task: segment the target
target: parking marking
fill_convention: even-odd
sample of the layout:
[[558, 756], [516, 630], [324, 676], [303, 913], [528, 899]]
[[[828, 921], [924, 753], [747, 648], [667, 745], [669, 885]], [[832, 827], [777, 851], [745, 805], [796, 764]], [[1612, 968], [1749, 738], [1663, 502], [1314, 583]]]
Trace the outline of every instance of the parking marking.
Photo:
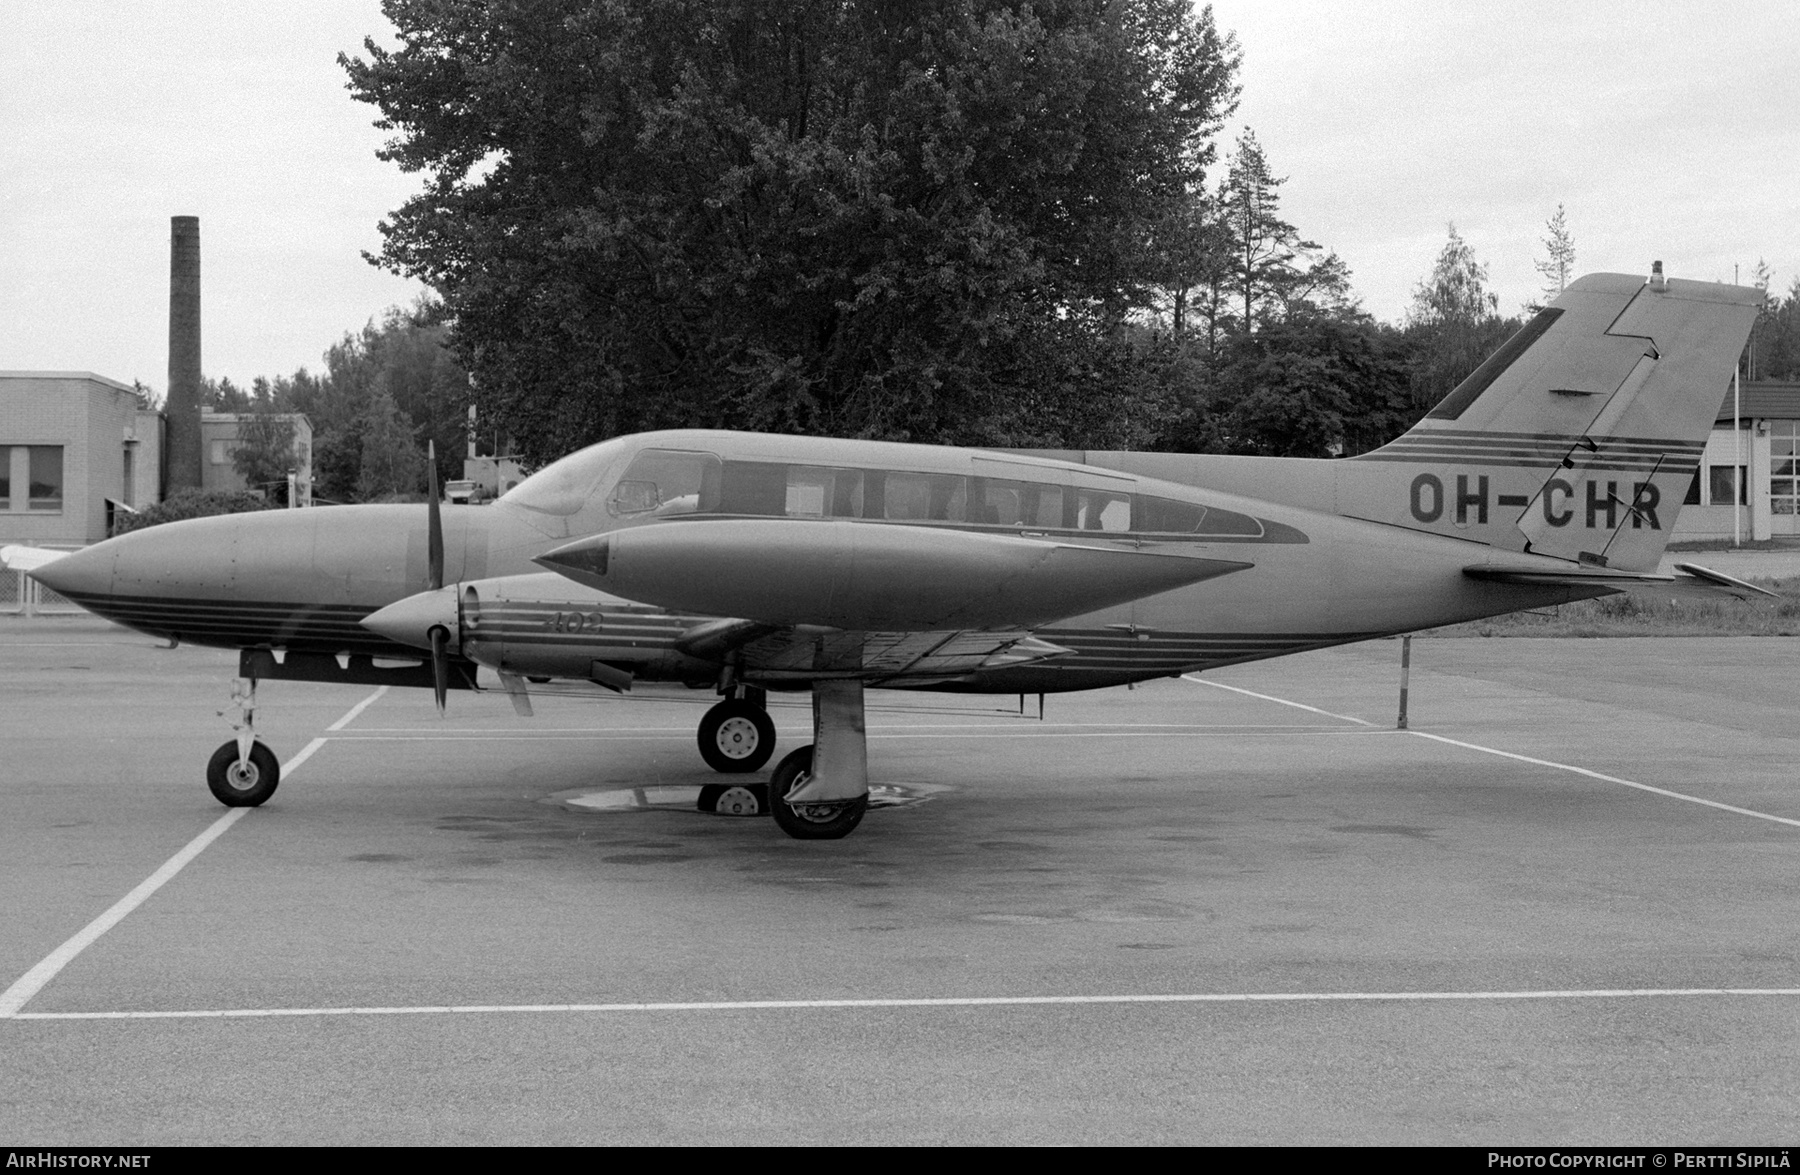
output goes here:
[[[1346, 729], [1342, 727], [1281, 726], [1179, 731], [1104, 730], [1086, 731], [1031, 731], [967, 733], [942, 732], [927, 734], [890, 733], [877, 728], [867, 731], [869, 740], [948, 739], [1002, 740], [1011, 739], [1113, 738], [1337, 737], [1346, 736], [1378, 737], [1405, 733], [1384, 729]], [[476, 734], [459, 737], [454, 731], [438, 735], [381, 735], [353, 734], [341, 736], [333, 741], [360, 742], [551, 741], [610, 742], [615, 741], [667, 741], [692, 742], [692, 732], [662, 735], [562, 734]]]
[[507, 1005], [501, 1004], [82, 1012], [19, 1013], [12, 1018], [58, 1021], [277, 1018], [368, 1016], [504, 1014], [602, 1014], [794, 1010], [1019, 1007], [1050, 1006], [1375, 1002], [1403, 1003], [1725, 997], [1800, 997], [1800, 988], [1708, 988], [1571, 989], [1462, 991], [1174, 993], [1169, 994], [810, 999]]
[[1662, 796], [1785, 825], [1800, 828], [1800, 820], [1782, 817], [1605, 774], [1576, 766], [1501, 750], [1416, 730], [1406, 732], [1421, 738], [1519, 761], [1566, 771], [1598, 780], [1614, 783]]
[[[83, 951], [136, 909], [251, 810], [245, 807], [231, 809], [216, 820], [126, 895], [54, 950], [0, 995], [0, 1019], [20, 1017], [22, 1007]], [[321, 748], [327, 740], [323, 736], [312, 740], [280, 768], [284, 779]], [[388, 687], [383, 686], [359, 703], [339, 721], [338, 726], [350, 720], [385, 693]]]
[[[1800, 829], [1800, 819], [1787, 818], [1618, 777], [1573, 765], [1497, 749], [1415, 729], [1404, 731], [1380, 731], [1384, 733], [1403, 733], [1429, 740], [1531, 764], [1556, 769], [1670, 798]], [[1208, 685], [1268, 701], [1354, 722], [1366, 727], [1374, 727], [1373, 723], [1346, 715], [1341, 715], [1285, 699], [1184, 675], [1181, 680]]]
[[1255, 698], [1288, 706], [1366, 727], [1375, 727], [1374, 723], [1355, 717], [1336, 713], [1300, 703], [1233, 686], [1191, 675], [1182, 675], [1180, 679], [1195, 684], [1205, 685]]

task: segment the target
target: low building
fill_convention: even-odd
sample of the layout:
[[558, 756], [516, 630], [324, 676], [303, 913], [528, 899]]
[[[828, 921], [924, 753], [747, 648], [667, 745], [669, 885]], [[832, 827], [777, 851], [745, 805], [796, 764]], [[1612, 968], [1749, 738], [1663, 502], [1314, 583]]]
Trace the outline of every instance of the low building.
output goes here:
[[0, 543], [67, 545], [91, 543], [106, 538], [112, 503], [138, 509], [161, 500], [165, 433], [163, 414], [145, 406], [134, 387], [90, 372], [0, 371]]
[[1800, 382], [1757, 382], [1744, 383], [1737, 394], [1728, 390], [1671, 538], [1676, 541], [1721, 540], [1762, 541], [1777, 537], [1800, 535]]
[[[202, 462], [201, 488], [205, 490], [233, 491], [249, 489], [258, 490], [279, 501], [286, 491], [280, 483], [250, 486], [236, 468], [233, 458], [241, 444], [246, 424], [255, 414], [203, 411], [201, 415]], [[313, 431], [307, 416], [296, 413], [274, 413], [272, 419], [289, 424], [293, 431], [290, 466], [296, 479], [298, 506], [312, 505], [313, 471]]]

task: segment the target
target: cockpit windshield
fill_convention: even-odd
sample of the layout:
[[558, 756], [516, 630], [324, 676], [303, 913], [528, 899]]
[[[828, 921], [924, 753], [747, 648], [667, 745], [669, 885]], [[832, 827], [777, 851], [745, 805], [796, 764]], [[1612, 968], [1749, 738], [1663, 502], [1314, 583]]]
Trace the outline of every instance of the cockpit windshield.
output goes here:
[[625, 438], [590, 446], [564, 457], [528, 477], [501, 497], [499, 501], [543, 514], [565, 516], [573, 514], [589, 504], [600, 485], [615, 468], [629, 446]]

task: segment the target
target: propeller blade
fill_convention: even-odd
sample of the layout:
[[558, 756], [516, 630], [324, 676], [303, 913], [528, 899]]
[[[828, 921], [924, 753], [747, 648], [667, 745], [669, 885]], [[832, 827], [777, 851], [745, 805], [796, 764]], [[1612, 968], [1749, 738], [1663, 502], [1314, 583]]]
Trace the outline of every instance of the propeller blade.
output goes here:
[[448, 634], [442, 626], [434, 626], [430, 632], [434, 696], [439, 717], [445, 716], [448, 685]]
[[[440, 491], [435, 460], [435, 443], [428, 440], [428, 573], [427, 590], [437, 590], [443, 586], [444, 564], [444, 547], [440, 505], [439, 501]], [[442, 689], [440, 685], [439, 706], [442, 711]]]

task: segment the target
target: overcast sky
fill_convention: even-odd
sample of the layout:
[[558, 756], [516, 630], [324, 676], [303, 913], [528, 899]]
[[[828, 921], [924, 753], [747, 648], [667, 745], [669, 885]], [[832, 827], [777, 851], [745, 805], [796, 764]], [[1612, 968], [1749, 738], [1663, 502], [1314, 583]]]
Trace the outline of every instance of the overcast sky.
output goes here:
[[[1564, 202], [1582, 270], [1641, 272], [1661, 258], [1671, 276], [1724, 280], [1765, 258], [1783, 290], [1800, 274], [1800, 11], [1794, 0], [1484, 3], [1216, 0], [1216, 19], [1242, 40], [1244, 97], [1221, 153], [1246, 123], [1254, 128], [1283, 187], [1285, 217], [1346, 260], [1366, 309], [1396, 321], [1454, 222], [1488, 267], [1506, 313], [1536, 295], [1545, 220]], [[391, 305], [410, 302], [420, 287], [367, 265], [360, 252], [379, 248], [378, 220], [417, 188], [416, 180], [377, 160], [372, 109], [349, 99], [335, 54], [389, 33], [377, 0], [316, 0], [308, 5], [88, 0], [81, 4], [4, 3], [0, 17], [0, 369], [82, 369], [162, 389], [166, 380], [169, 217], [188, 213], [202, 218], [204, 370], [238, 381], [318, 366], [325, 347]]]

